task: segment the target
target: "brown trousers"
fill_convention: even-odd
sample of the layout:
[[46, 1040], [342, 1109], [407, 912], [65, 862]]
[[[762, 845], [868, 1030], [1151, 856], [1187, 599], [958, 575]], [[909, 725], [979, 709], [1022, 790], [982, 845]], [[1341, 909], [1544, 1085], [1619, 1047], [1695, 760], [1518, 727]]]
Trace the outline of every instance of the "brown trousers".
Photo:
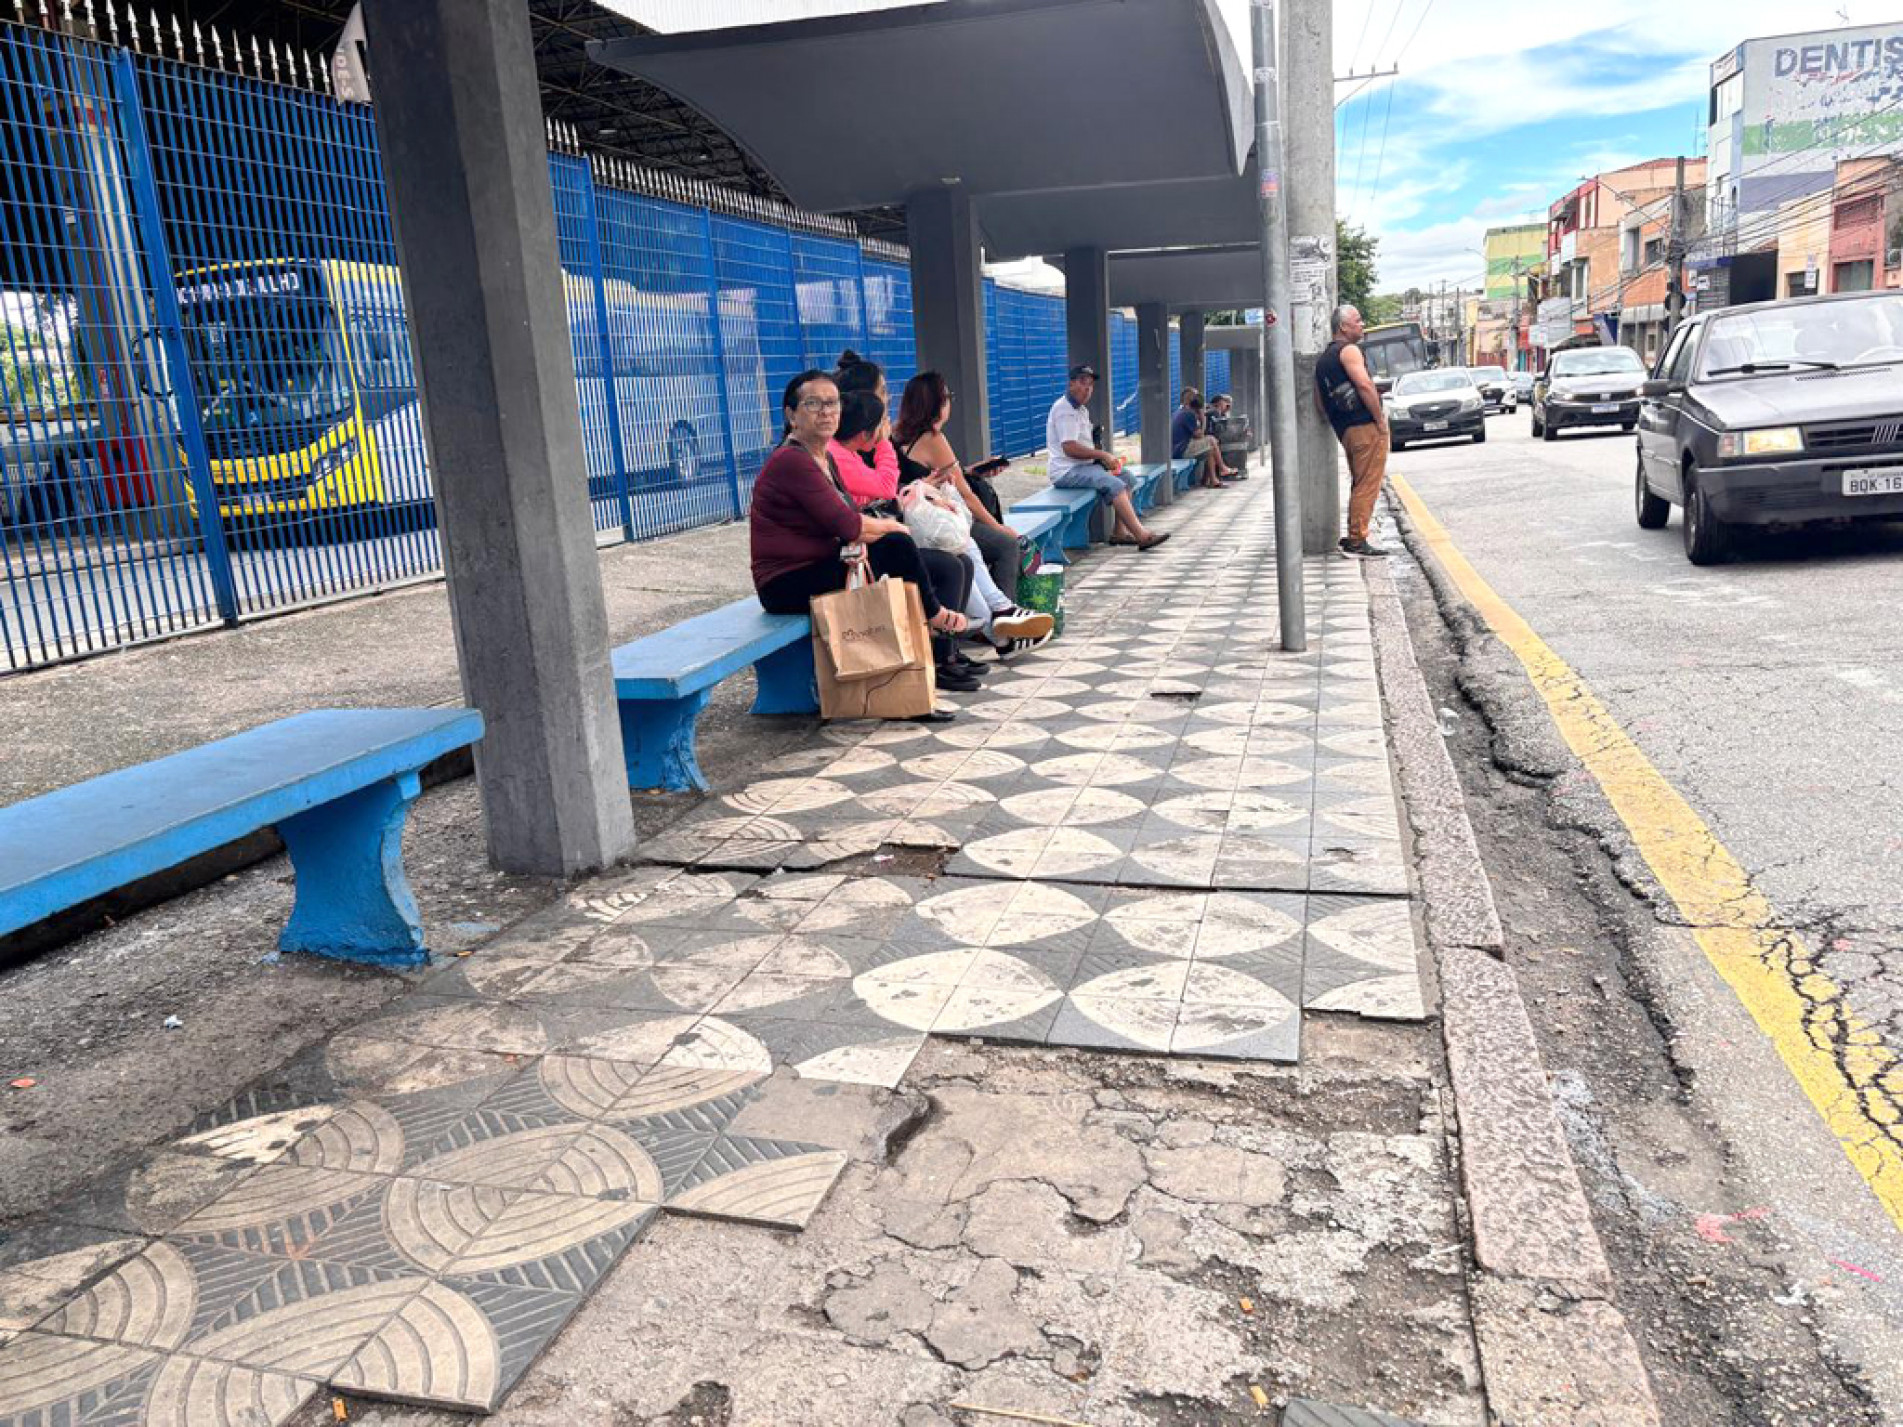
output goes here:
[[1365, 540], [1368, 535], [1375, 503], [1384, 480], [1389, 443], [1386, 433], [1372, 422], [1347, 428], [1340, 438], [1347, 455], [1351, 478], [1348, 508], [1347, 537], [1351, 540]]

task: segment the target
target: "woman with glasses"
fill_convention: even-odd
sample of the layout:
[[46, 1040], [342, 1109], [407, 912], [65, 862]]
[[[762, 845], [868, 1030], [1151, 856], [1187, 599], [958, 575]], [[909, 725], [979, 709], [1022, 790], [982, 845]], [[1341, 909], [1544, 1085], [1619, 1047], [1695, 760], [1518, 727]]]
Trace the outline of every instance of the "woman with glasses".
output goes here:
[[813, 596], [845, 588], [847, 576], [844, 548], [862, 545], [874, 573], [903, 579], [917, 586], [937, 652], [940, 686], [964, 692], [978, 688], [978, 681], [948, 666], [952, 638], [968, 627], [958, 608], [965, 598], [965, 562], [941, 551], [919, 550], [901, 522], [862, 514], [847, 492], [829, 457], [828, 444], [839, 428], [841, 397], [831, 374], [813, 368], [793, 378], [783, 394], [784, 438], [756, 479], [749, 516], [752, 574], [761, 605], [771, 613], [807, 613]]

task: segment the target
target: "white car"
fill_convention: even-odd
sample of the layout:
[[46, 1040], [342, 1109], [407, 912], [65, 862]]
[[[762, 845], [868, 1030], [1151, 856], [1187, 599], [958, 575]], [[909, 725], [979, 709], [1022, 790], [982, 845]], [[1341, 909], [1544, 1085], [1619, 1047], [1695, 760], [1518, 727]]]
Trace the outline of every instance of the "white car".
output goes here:
[[1389, 421], [1392, 450], [1399, 451], [1411, 442], [1465, 438], [1477, 444], [1485, 442], [1485, 402], [1470, 373], [1463, 368], [1445, 368], [1409, 373], [1399, 378], [1384, 401]]

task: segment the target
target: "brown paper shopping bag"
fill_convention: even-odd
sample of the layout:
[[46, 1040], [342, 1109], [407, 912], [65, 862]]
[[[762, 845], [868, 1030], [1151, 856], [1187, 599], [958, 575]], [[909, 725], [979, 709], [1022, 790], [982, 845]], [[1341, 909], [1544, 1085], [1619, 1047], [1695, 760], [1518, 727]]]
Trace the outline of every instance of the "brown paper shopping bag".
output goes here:
[[815, 628], [813, 639], [822, 718], [830, 719], [909, 718], [931, 712], [935, 706], [936, 684], [929, 634], [917, 588], [904, 582], [899, 583], [908, 610], [902, 636], [916, 657], [900, 669], [887, 674], [848, 680], [840, 678], [832, 661], [829, 647]]
[[814, 638], [827, 648], [836, 679], [849, 681], [899, 672], [914, 661], [905, 626], [908, 616], [904, 582], [889, 578], [871, 579], [869, 566], [863, 561], [850, 567], [846, 589], [814, 597], [810, 604]]

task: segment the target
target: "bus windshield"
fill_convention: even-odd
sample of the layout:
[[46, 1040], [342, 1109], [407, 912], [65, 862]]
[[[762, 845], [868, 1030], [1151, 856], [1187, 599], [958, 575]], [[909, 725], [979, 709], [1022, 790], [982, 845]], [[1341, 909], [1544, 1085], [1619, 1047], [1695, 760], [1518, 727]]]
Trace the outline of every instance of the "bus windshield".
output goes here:
[[1373, 329], [1364, 336], [1360, 345], [1371, 376], [1378, 384], [1388, 384], [1407, 374], [1426, 369], [1427, 357], [1424, 343], [1416, 326], [1408, 324], [1394, 327]]
[[201, 417], [211, 457], [220, 460], [277, 454], [311, 445], [352, 413], [354, 397], [330, 305], [321, 298], [290, 293], [254, 293], [241, 296], [197, 301], [184, 309], [184, 334], [200, 397]]

